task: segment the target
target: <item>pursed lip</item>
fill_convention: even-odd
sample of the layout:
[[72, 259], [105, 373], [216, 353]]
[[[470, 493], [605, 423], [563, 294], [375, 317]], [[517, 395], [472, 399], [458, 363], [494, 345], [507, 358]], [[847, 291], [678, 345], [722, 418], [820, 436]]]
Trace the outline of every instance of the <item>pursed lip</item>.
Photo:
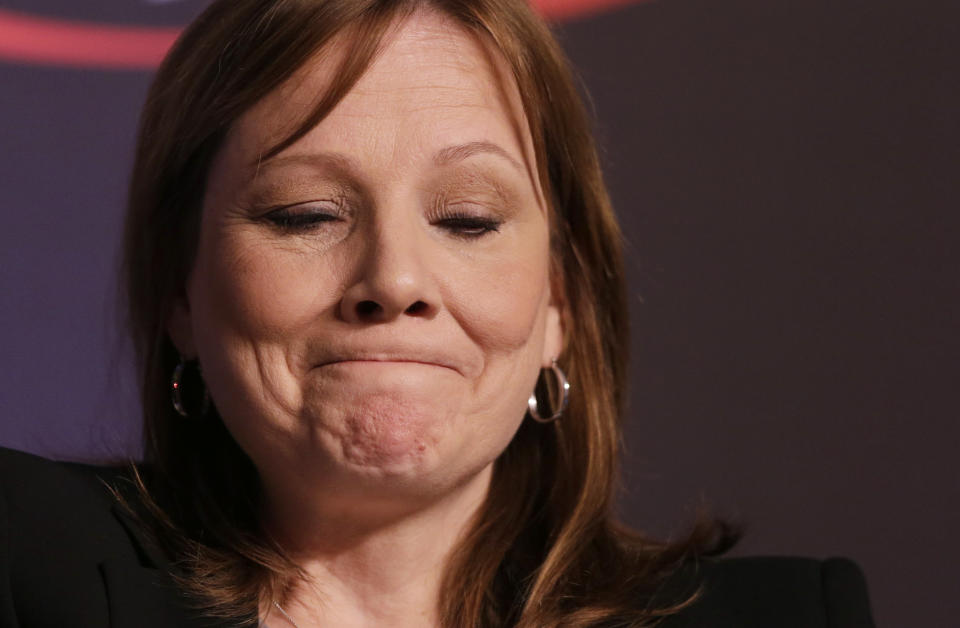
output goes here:
[[418, 355], [383, 353], [348, 353], [331, 356], [324, 359], [315, 366], [318, 368], [337, 364], [364, 363], [399, 363], [416, 364], [446, 368], [461, 374], [461, 370], [448, 358], [441, 355]]

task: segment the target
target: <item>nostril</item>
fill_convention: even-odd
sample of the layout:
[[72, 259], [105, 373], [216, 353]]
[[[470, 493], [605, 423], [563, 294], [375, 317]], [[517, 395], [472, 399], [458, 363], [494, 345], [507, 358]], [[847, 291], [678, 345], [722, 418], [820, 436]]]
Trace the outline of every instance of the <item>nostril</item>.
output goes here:
[[378, 313], [382, 310], [381, 306], [374, 301], [368, 300], [363, 300], [356, 304], [356, 310], [358, 315], [363, 318], [369, 317]]
[[407, 308], [405, 312], [411, 315], [416, 315], [424, 312], [428, 307], [426, 303], [422, 301], [418, 300]]

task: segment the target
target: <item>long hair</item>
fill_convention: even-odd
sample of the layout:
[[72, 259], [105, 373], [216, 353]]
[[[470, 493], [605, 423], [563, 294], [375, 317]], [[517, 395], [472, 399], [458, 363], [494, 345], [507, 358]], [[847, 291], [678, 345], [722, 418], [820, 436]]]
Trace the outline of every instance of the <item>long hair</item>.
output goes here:
[[217, 0], [185, 31], [159, 69], [142, 113], [126, 218], [124, 280], [138, 366], [144, 416], [145, 460], [151, 472], [140, 494], [155, 541], [173, 561], [177, 579], [206, 615], [252, 621], [265, 601], [281, 598], [300, 572], [259, 525], [259, 474], [213, 411], [201, 420], [184, 420], [171, 409], [168, 384], [178, 356], [165, 327], [174, 305], [182, 296], [196, 250], [204, 188], [211, 163], [232, 123], [337, 37], [337, 45], [349, 46], [333, 81], [296, 130], [269, 151], [275, 155], [304, 135], [335, 107], [375, 58], [387, 28], [420, 7], [440, 12], [486, 41], [505, 59], [518, 86], [533, 140], [541, 185], [548, 195], [551, 235], [551, 279], [564, 300], [565, 349], [559, 361], [576, 387], [562, 420], [546, 426], [527, 420], [495, 464], [489, 495], [447, 564], [439, 611], [444, 626], [515, 627], [644, 625], [681, 607], [693, 594], [663, 596], [664, 584], [686, 558], [720, 549], [730, 540], [726, 529], [705, 522], [679, 543], [657, 543], [618, 525], [612, 515], [624, 394], [628, 324], [620, 232], [603, 180], [590, 123], [566, 59], [548, 28], [522, 0]]

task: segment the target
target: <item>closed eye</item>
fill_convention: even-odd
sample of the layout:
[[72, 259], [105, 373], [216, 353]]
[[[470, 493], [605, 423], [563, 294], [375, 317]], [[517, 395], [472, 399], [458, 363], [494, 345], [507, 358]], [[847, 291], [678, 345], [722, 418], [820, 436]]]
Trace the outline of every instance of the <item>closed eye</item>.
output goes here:
[[341, 216], [338, 212], [314, 207], [285, 207], [270, 212], [263, 217], [267, 221], [280, 230], [296, 232], [306, 232], [318, 228], [323, 224], [340, 220]]
[[434, 224], [460, 237], [471, 239], [479, 238], [489, 233], [499, 231], [503, 221], [500, 219], [469, 215], [457, 215], [455, 214], [442, 217], [434, 221]]

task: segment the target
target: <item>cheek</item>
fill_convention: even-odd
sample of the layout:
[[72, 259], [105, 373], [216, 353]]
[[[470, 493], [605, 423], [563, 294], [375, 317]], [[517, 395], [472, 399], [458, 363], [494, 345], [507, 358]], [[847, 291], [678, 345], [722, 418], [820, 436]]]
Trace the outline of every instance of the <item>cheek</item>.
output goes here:
[[541, 247], [535, 246], [494, 257], [489, 264], [473, 266], [463, 271], [466, 277], [457, 282], [464, 289], [458, 290], [451, 287], [451, 311], [462, 327], [480, 349], [483, 356], [483, 370], [473, 380], [471, 402], [465, 413], [476, 418], [473, 424], [483, 432], [476, 437], [496, 442], [497, 447], [505, 447], [524, 416], [527, 399], [535, 383], [540, 366], [549, 293], [547, 247], [545, 241]]
[[535, 254], [497, 256], [483, 264], [467, 265], [456, 285], [448, 288], [448, 305], [464, 329], [488, 356], [512, 355], [532, 344], [539, 345], [542, 341], [542, 320], [546, 309], [548, 294], [548, 265], [542, 256]]
[[328, 307], [333, 297], [331, 286], [336, 284], [335, 264], [318, 264], [316, 258], [302, 253], [278, 248], [241, 233], [232, 237], [223, 237], [206, 248], [207, 254], [200, 259], [192, 282], [191, 304], [198, 302], [211, 316], [211, 323], [222, 325], [227, 332], [251, 339], [281, 341], [316, 316], [317, 311]]
[[225, 419], [240, 420], [244, 417], [269, 416], [293, 416], [302, 402], [298, 380], [303, 348], [304, 329], [327, 305], [332, 277], [323, 275], [316, 262], [304, 255], [278, 249], [266, 243], [253, 241], [239, 228], [236, 233], [227, 233], [204, 241], [188, 286], [193, 331], [205, 377], [213, 398]]

